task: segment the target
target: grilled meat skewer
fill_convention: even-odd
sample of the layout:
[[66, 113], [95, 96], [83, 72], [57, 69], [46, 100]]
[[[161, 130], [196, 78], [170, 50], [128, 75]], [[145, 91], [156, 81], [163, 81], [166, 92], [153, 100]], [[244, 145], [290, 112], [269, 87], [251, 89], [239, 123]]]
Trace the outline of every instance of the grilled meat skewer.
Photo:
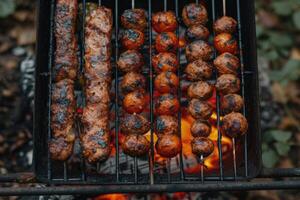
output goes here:
[[78, 59], [76, 54], [77, 48], [77, 43], [75, 33], [75, 28], [77, 16], [78, 5], [76, 0], [57, 0], [54, 21], [54, 32], [56, 47], [54, 58], [53, 72], [54, 76], [53, 79], [55, 82], [52, 86], [51, 117], [51, 134], [53, 138], [49, 142], [49, 149], [52, 160], [59, 160], [63, 161], [68, 159], [72, 153], [75, 139], [74, 121], [75, 115], [75, 108], [74, 81], [76, 78], [78, 63]]
[[83, 127], [83, 132], [81, 136], [81, 141], [83, 149], [83, 154], [87, 161], [91, 163], [105, 161], [109, 156], [111, 151], [110, 142], [109, 115], [110, 92], [111, 72], [111, 66], [110, 62], [111, 52], [111, 44], [112, 18], [112, 11], [104, 6], [98, 6], [96, 9], [92, 10], [87, 14], [85, 32], [85, 81], [85, 88], [86, 105], [83, 109], [82, 120]]

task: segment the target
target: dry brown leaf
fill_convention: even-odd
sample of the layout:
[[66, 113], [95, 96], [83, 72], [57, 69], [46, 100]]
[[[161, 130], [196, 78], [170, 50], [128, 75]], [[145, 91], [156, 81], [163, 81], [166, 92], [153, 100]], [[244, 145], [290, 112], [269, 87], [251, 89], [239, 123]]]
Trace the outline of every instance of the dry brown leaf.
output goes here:
[[290, 102], [295, 103], [300, 105], [300, 88], [298, 83], [296, 82], [289, 82], [289, 83], [285, 89], [287, 96]]
[[247, 198], [247, 200], [280, 200], [280, 199], [276, 191], [252, 191], [254, 192], [250, 192]]
[[9, 33], [9, 35], [13, 38], [17, 40], [18, 45], [25, 45], [34, 44], [36, 40], [36, 32], [34, 28], [32, 27], [21, 27], [20, 26], [13, 28]]
[[297, 48], [293, 48], [291, 51], [291, 59], [300, 60], [300, 49]]
[[274, 82], [271, 87], [272, 92], [274, 99], [274, 101], [281, 103], [283, 103], [283, 104], [287, 102], [287, 100], [288, 100], [284, 89], [278, 82]]
[[258, 19], [263, 26], [267, 28], [273, 28], [278, 26], [279, 25], [279, 21], [278, 16], [275, 15], [269, 12], [264, 10], [260, 10], [257, 15], [258, 17]]
[[294, 168], [295, 167], [291, 160], [292, 159], [286, 158], [282, 158], [280, 161], [279, 166], [278, 164], [278, 168]]
[[293, 118], [289, 117], [285, 117], [281, 120], [281, 124], [279, 125], [279, 129], [285, 130], [293, 127], [297, 127], [298, 126], [298, 122]]

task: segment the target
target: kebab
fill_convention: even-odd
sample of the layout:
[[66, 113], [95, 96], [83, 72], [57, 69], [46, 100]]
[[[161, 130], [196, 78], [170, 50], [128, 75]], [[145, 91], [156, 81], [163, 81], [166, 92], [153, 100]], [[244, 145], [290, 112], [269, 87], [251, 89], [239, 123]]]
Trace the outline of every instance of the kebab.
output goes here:
[[76, 77], [78, 62], [76, 54], [77, 48], [77, 43], [75, 33], [75, 27], [78, 7], [77, 0], [57, 0], [54, 20], [55, 20], [54, 34], [56, 39], [56, 47], [53, 70], [54, 78], [53, 77], [54, 83], [52, 86], [51, 108], [51, 131], [52, 137], [49, 143], [49, 150], [52, 159], [64, 161], [68, 159], [72, 153], [75, 139], [74, 121], [75, 115], [75, 106], [74, 83]]
[[[185, 50], [185, 54], [188, 62], [185, 71], [188, 80], [192, 82], [188, 88], [187, 95], [189, 98], [188, 111], [191, 116], [195, 119], [190, 128], [193, 137], [194, 137], [191, 143], [192, 151], [195, 155], [199, 156], [202, 164], [205, 157], [209, 156], [214, 151], [214, 143], [208, 138], [211, 132], [211, 126], [208, 120], [212, 116], [213, 109], [209, 102], [206, 101], [213, 96], [213, 86], [206, 82], [212, 75], [212, 66], [207, 62], [212, 59], [213, 53], [213, 48], [208, 44], [207, 40], [209, 36], [209, 32], [205, 25], [208, 20], [208, 14], [206, 8], [197, 2], [184, 6], [182, 13], [183, 22], [188, 27], [185, 33], [185, 38], [188, 43]], [[203, 173], [203, 165], [201, 168], [201, 173]]]
[[126, 113], [121, 118], [121, 132], [126, 135], [121, 145], [124, 153], [135, 157], [144, 155], [149, 151], [150, 143], [143, 135], [148, 132], [150, 128], [150, 124], [147, 118], [142, 113], [146, 105], [146, 79], [141, 73], [141, 68], [144, 64], [143, 57], [139, 50], [143, 45], [145, 40], [144, 31], [147, 25], [146, 14], [144, 10], [132, 8], [125, 10], [121, 17], [121, 21], [122, 25], [125, 29], [121, 38], [122, 45], [125, 50], [120, 56], [117, 63], [119, 69], [124, 75], [121, 82], [121, 88], [124, 95], [123, 104], [123, 108]]
[[182, 144], [178, 132], [178, 120], [173, 116], [181, 108], [176, 94], [179, 86], [179, 79], [175, 73], [177, 71], [179, 64], [176, 54], [178, 47], [178, 38], [174, 32], [177, 28], [178, 24], [174, 12], [170, 11], [166, 11], [166, 2], [165, 5], [165, 11], [153, 14], [152, 19], [152, 27], [158, 34], [155, 39], [155, 48], [158, 54], [152, 57], [152, 64], [156, 74], [154, 82], [155, 90], [159, 92], [159, 96], [156, 100], [155, 107], [156, 118], [155, 127], [155, 131], [158, 139], [155, 145], [156, 151], [160, 156], [168, 158], [168, 163], [170, 158], [175, 157], [179, 152], [180, 154]]
[[110, 61], [111, 53], [111, 47], [110, 43], [111, 39], [112, 23], [112, 13], [111, 9], [101, 6], [97, 6], [96, 8], [88, 13], [86, 17], [85, 38], [85, 60], [84, 73], [85, 83], [84, 88], [86, 104], [83, 109], [82, 122], [84, 128], [81, 137], [81, 141], [83, 149], [83, 154], [89, 163], [94, 163], [104, 161], [109, 157], [111, 151], [110, 142], [109, 113], [110, 95], [111, 73], [111, 65]]

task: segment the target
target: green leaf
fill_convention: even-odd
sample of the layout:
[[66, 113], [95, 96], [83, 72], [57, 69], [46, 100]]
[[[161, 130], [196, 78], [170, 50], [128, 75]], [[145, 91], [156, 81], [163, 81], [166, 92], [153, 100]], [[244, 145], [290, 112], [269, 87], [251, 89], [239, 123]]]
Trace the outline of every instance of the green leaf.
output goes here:
[[262, 151], [266, 151], [270, 148], [269, 147], [267, 143], [262, 143]]
[[282, 70], [277, 70], [271, 71], [269, 75], [270, 75], [271, 80], [276, 81], [280, 81], [282, 85], [285, 82], [283, 81], [295, 80], [299, 79], [300, 75], [300, 61], [298, 60], [291, 59], [283, 66]]
[[280, 1], [276, 2], [273, 2], [271, 5], [276, 13], [280, 15], [286, 16], [292, 13], [293, 4], [291, 2], [285, 1]]
[[293, 43], [292, 39], [291, 39], [290, 35], [284, 34], [274, 33], [270, 33], [270, 40], [272, 43], [273, 44], [278, 47], [290, 47]]
[[270, 149], [262, 153], [262, 155], [263, 165], [268, 168], [270, 168], [274, 167], [277, 162], [279, 161], [279, 157], [274, 150]]
[[273, 61], [279, 58], [279, 55], [276, 50], [272, 50], [270, 51], [265, 53], [265, 56], [268, 60]]
[[277, 141], [274, 145], [278, 154], [281, 156], [284, 156], [288, 154], [290, 150], [290, 145], [286, 143], [278, 142]]
[[16, 7], [15, 2], [14, 0], [1, 0], [0, 3], [0, 18], [3, 18], [8, 16], [14, 12]]
[[287, 131], [275, 130], [273, 130], [269, 132], [273, 137], [274, 139], [275, 140], [279, 142], [286, 142], [292, 137], [292, 133]]
[[297, 29], [300, 29], [300, 11], [298, 11], [294, 13], [293, 16], [293, 21]]
[[261, 36], [262, 34], [263, 36], [264, 30], [263, 26], [259, 25], [261, 24], [257, 24], [256, 27], [256, 34], [257, 38]]

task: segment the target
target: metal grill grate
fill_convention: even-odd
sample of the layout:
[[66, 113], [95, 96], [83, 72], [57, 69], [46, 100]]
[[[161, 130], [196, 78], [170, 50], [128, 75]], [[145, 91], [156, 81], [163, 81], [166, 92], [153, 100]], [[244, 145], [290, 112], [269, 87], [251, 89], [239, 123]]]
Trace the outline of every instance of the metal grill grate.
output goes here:
[[[114, 87], [115, 97], [113, 107], [115, 118], [114, 124], [115, 132], [115, 145], [116, 155], [114, 159], [104, 164], [105, 169], [111, 167], [115, 170], [111, 173], [105, 174], [103, 168], [103, 163], [99, 163], [95, 166], [89, 166], [81, 156], [79, 164], [72, 167], [68, 161], [63, 162], [51, 161], [49, 152], [47, 149], [47, 177], [42, 172], [38, 177], [40, 180], [52, 183], [90, 183], [113, 184], [148, 184], [171, 183], [188, 183], [192, 182], [242, 180], [250, 178], [257, 174], [259, 167], [254, 164], [249, 167], [248, 151], [250, 147], [247, 140], [250, 136], [255, 139], [259, 138], [259, 131], [255, 128], [249, 130], [247, 135], [237, 142], [233, 138], [232, 161], [229, 167], [224, 167], [222, 148], [222, 135], [220, 131], [220, 95], [216, 96], [216, 105], [218, 137], [217, 146], [219, 154], [218, 171], [213, 173], [205, 171], [202, 164], [199, 174], [187, 174], [185, 171], [185, 159], [182, 153], [172, 160], [168, 159], [164, 170], [157, 169], [154, 158], [154, 130], [153, 125], [154, 119], [153, 112], [154, 96], [153, 81], [154, 73], [152, 67], [151, 59], [153, 52], [153, 34], [151, 24], [151, 19], [152, 13], [162, 10], [173, 10], [180, 24], [181, 13], [183, 6], [193, 1], [167, 0], [160, 2], [156, 2], [149, 0], [144, 0], [136, 2], [133, 0], [115, 0], [114, 2], [106, 0], [96, 2], [112, 9], [114, 13], [114, 42], [113, 40], [114, 53], [112, 60], [115, 82]], [[120, 29], [119, 26], [119, 17], [123, 10], [134, 6], [136, 7], [140, 6], [148, 11], [148, 31], [146, 34], [148, 39], [143, 50], [145, 58], [148, 62], [144, 74], [149, 77], [150, 110], [151, 132], [151, 150], [148, 155], [147, 160], [138, 158], [120, 157], [119, 142], [119, 103], [120, 103], [118, 83], [120, 74], [115, 64], [120, 52], [120, 47], [118, 41]], [[245, 105], [247, 105], [247, 96], [245, 95], [246, 79], [253, 81], [253, 75], [256, 75], [252, 68], [247, 66], [245, 70], [244, 57], [244, 50], [246, 45], [243, 44], [242, 31], [241, 6], [240, 0], [227, 0], [227, 13], [238, 21], [238, 31], [235, 36], [239, 42], [241, 69], [240, 73], [241, 83], [241, 95], [246, 101]], [[55, 7], [55, 0], [51, 0], [49, 34], [48, 87], [48, 137], [44, 143], [51, 139], [50, 120], [51, 90], [52, 80], [51, 71], [53, 63], [53, 55], [55, 51], [53, 33], [53, 23]], [[81, 71], [83, 70], [84, 60], [84, 47], [85, 49], [84, 35], [86, 8], [87, 3], [92, 1], [80, 0], [82, 6], [81, 23], [79, 27], [80, 67]], [[212, 24], [218, 17], [222, 16], [222, 0], [212, 0], [207, 2], [210, 20], [209, 28], [212, 32]], [[184, 53], [178, 50], [177, 56], [182, 69], [186, 63], [180, 56]], [[247, 108], [243, 106], [243, 115], [250, 119], [247, 112], [251, 109], [257, 110], [257, 108]], [[181, 133], [182, 112], [178, 112], [179, 133]], [[178, 39], [183, 31], [183, 26], [178, 26], [176, 32]], [[182, 100], [181, 87], [178, 90], [178, 97], [182, 105], [187, 104]], [[243, 147], [243, 152], [237, 155], [236, 148], [237, 143]], [[124, 164], [130, 166], [126, 173], [122, 173], [122, 168]], [[259, 148], [260, 140], [251, 142]], [[181, 80], [182, 74], [182, 70], [177, 70], [178, 76]], [[83, 98], [81, 93], [77, 90], [77, 98], [82, 99]], [[251, 160], [257, 160], [258, 155], [253, 155]], [[174, 172], [174, 161], [179, 169]], [[80, 133], [80, 125], [77, 123], [77, 128]], [[258, 119], [253, 119], [250, 121], [256, 123]], [[164, 171], [164, 173], [157, 173], [157, 170]], [[243, 161], [236, 162], [237, 157]], [[217, 76], [216, 71], [214, 80]], [[252, 118], [256, 115], [251, 114]]]

